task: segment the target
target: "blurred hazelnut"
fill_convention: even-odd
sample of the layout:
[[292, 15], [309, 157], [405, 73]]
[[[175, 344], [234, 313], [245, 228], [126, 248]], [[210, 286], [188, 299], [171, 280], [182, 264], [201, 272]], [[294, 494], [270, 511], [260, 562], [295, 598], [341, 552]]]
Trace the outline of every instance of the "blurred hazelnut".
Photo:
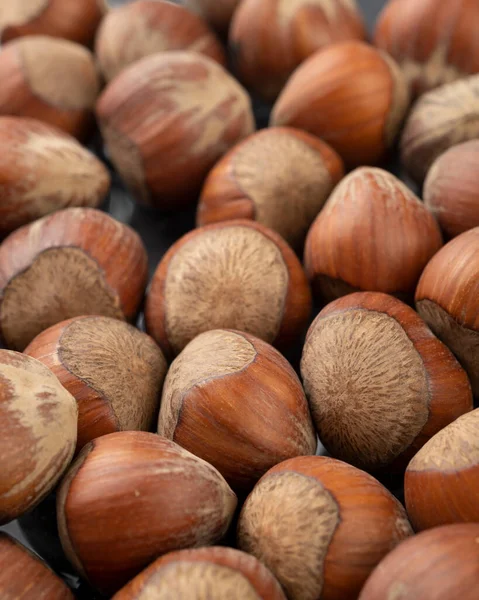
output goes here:
[[159, 344], [167, 356], [176, 355], [198, 334], [215, 329], [235, 329], [249, 333], [274, 345], [285, 347], [298, 338], [306, 326], [311, 312], [311, 294], [302, 266], [295, 254], [278, 234], [252, 221], [238, 220], [206, 226], [190, 232], [175, 243], [162, 259], [154, 275], [147, 297], [145, 312], [147, 330]]
[[183, 3], [191, 10], [200, 14], [203, 18], [209, 22], [214, 29], [218, 31], [221, 35], [226, 36], [229, 29], [231, 19], [235, 11], [241, 0], [183, 0]]
[[227, 62], [223, 47], [199, 16], [195, 15], [183, 7], [167, 1], [157, 0], [136, 0], [135, 2], [118, 7], [110, 11], [103, 21], [96, 39], [96, 53], [102, 73], [110, 81], [129, 65], [145, 57], [158, 52], [177, 50], [188, 50], [201, 53], [223, 65]]
[[[35, 359], [7, 350], [0, 350], [0, 462], [1, 466], [0, 487], [0, 525], [9, 522], [36, 506], [54, 487], [72, 459], [77, 437], [77, 406], [74, 398], [61, 384], [48, 368]], [[0, 592], [2, 587], [3, 565], [0, 571]]]
[[255, 129], [250, 100], [245, 91], [219, 64], [197, 53], [172, 51], [157, 54], [144, 58], [125, 70], [110, 83], [97, 104], [97, 116], [112, 160], [124, 181], [139, 202], [164, 209], [178, 209], [188, 204], [194, 204], [206, 176], [217, 160], [231, 147]]
[[334, 43], [353, 39], [364, 40], [367, 36], [365, 25], [355, 0], [243, 0], [236, 11], [231, 25], [229, 41], [233, 54], [235, 65], [241, 80], [251, 89], [267, 100], [274, 100], [278, 95], [295, 69], [316, 51]]
[[95, 314], [122, 319], [133, 319], [142, 300], [147, 278], [147, 258], [146, 251], [137, 233], [108, 215], [95, 209], [83, 208], [68, 208], [43, 218], [12, 233], [0, 246], [0, 332], [5, 344], [12, 349], [23, 350], [40, 332], [61, 321], [76, 316]]
[[296, 250], [301, 251], [307, 231], [309, 227], [335, 186], [344, 175], [344, 169], [341, 158], [324, 142], [304, 132], [290, 128], [269, 128], [252, 135], [232, 149], [211, 171], [203, 188], [198, 209], [197, 222], [201, 225], [238, 218], [250, 218], [278, 232]]
[[352, 294], [330, 304], [322, 310], [308, 331], [301, 363], [301, 371], [306, 392], [320, 439], [333, 456], [369, 470], [376, 470], [387, 466], [404, 467], [412, 456], [436, 433], [461, 415], [472, 409], [472, 397], [470, 385], [466, 374], [447, 347], [434, 337], [426, 325], [413, 309], [394, 298], [384, 294], [367, 292]]
[[294, 72], [273, 108], [271, 122], [272, 126], [290, 126], [305, 130], [321, 138], [338, 152], [349, 167], [365, 164], [375, 164], [382, 160], [393, 143], [409, 104], [409, 95], [407, 85], [399, 68], [389, 56], [362, 42], [350, 41], [331, 45], [311, 56]]
[[78, 401], [79, 415], [77, 450], [93, 439], [109, 433], [126, 430], [151, 430], [158, 414], [161, 391], [167, 368], [166, 362], [160, 349], [150, 337], [125, 322], [101, 316], [83, 316], [59, 323], [39, 334], [26, 349], [25, 353], [44, 363], [58, 378], [62, 384]]
[[60, 536], [65, 553], [77, 571], [105, 594], [110, 594], [124, 585], [157, 557], [168, 552], [185, 548], [212, 544], [220, 540], [227, 531], [237, 504], [236, 496], [215, 468], [173, 443], [154, 434], [142, 432], [119, 432], [95, 439], [85, 447], [62, 482], [57, 498], [57, 510]]

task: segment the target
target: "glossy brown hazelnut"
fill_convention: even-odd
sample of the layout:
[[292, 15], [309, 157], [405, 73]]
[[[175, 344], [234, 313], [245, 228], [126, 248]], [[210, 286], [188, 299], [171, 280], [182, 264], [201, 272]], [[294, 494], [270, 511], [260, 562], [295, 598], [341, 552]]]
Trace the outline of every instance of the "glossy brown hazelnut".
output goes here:
[[472, 140], [453, 147], [436, 159], [428, 173], [425, 181], [423, 194], [425, 204], [433, 213], [447, 237], [451, 238], [479, 225], [479, 140]]
[[78, 138], [84, 139], [89, 133], [93, 124], [93, 110], [100, 91], [100, 81], [92, 53], [85, 48], [73, 42], [44, 36], [28, 36], [8, 43], [0, 54], [0, 78], [2, 82], [0, 89], [0, 115], [9, 115], [34, 118], [51, 124]]
[[232, 17], [241, 0], [183, 0], [183, 3], [191, 10], [201, 15], [216, 30], [223, 36], [227, 35]]
[[47, 124], [33, 119], [14, 117], [0, 117], [0, 238], [22, 226], [57, 210], [72, 206], [98, 207], [106, 197], [110, 186], [110, 176], [107, 169], [96, 157], [73, 138], [61, 131]]
[[89, 208], [69, 208], [55, 213], [21, 228], [8, 236], [0, 246], [0, 334], [7, 347], [22, 351], [40, 332], [61, 321], [77, 316], [94, 314], [123, 319], [133, 319], [142, 300], [147, 278], [147, 258], [146, 251], [137, 233], [127, 226], [117, 221], [105, 213]]
[[479, 309], [478, 305], [479, 289], [479, 226], [456, 237], [441, 249], [426, 266], [419, 282], [416, 293], [416, 306], [419, 313], [435, 334], [451, 349], [468, 374], [475, 397], [479, 397]]
[[211, 545], [220, 540], [227, 531], [237, 504], [237, 498], [218, 471], [214, 467], [170, 441], [151, 433], [139, 432], [119, 432], [98, 438], [85, 446], [63, 481], [57, 497], [57, 512], [60, 537], [65, 553], [77, 571], [105, 594], [115, 592], [159, 556], [171, 551], [191, 547]]
[[112, 318], [97, 316], [83, 316], [59, 323], [39, 334], [26, 348], [25, 353], [46, 365], [58, 378], [61, 383], [77, 400], [79, 413], [77, 451], [90, 441], [100, 436], [118, 431], [139, 430], [150, 431], [156, 424], [162, 388], [167, 368], [166, 362], [160, 349], [150, 337], [127, 323]]
[[4, 43], [15, 38], [36, 35], [43, 35], [60, 38], [64, 38], [81, 44], [90, 45], [93, 41], [98, 26], [107, 9], [107, 4], [105, 0], [8, 0], [0, 7], [0, 41]]
[[440, 600], [450, 600], [457, 598], [464, 600], [476, 600], [479, 587], [479, 554], [478, 550], [479, 524], [443, 526], [417, 535], [403, 542], [384, 559], [373, 572], [359, 596], [359, 600]]
[[2, 600], [74, 600], [74, 596], [65, 583], [38, 558], [19, 543], [5, 533], [0, 532], [0, 588]]
[[463, 522], [479, 522], [479, 507], [477, 501], [477, 490], [479, 486], [479, 408], [462, 416], [435, 435], [416, 455], [409, 464], [405, 476], [405, 495], [408, 514], [416, 530], [428, 529], [440, 525]]
[[415, 95], [419, 94], [446, 83], [479, 72], [479, 46], [477, 42], [476, 30], [474, 24], [479, 20], [479, 4], [474, 0], [467, 0], [460, 2], [445, 2], [441, 0], [389, 0], [379, 16], [375, 32], [375, 44], [394, 58], [401, 67]]
[[127, 67], [138, 60], [155, 53], [174, 50], [188, 50], [201, 53], [223, 65], [227, 62], [222, 45], [203, 20], [183, 7], [164, 0], [138, 0], [132, 3], [120, 6], [110, 11], [103, 21], [96, 38], [95, 49], [100, 68], [107, 81], [111, 80]]
[[228, 547], [210, 547], [190, 550], [184, 550], [167, 554], [157, 560], [114, 596], [113, 600], [146, 600], [151, 593], [152, 598], [171, 597], [179, 598], [183, 597], [192, 600], [226, 600], [287, 600], [279, 584], [270, 571], [254, 557], [243, 552]]
[[429, 260], [442, 246], [441, 232], [435, 219], [416, 195], [391, 173], [377, 168], [359, 168], [343, 179], [333, 192], [308, 232], [305, 249], [305, 267], [317, 299], [329, 301], [353, 291], [380, 291], [411, 300], [421, 273]]
[[472, 393], [467, 375], [448, 348], [437, 339], [413, 309], [394, 298], [384, 294], [367, 292], [348, 295], [330, 304], [323, 309], [309, 329], [302, 355], [301, 370], [305, 389], [320, 439], [333, 456], [369, 470], [377, 470], [392, 464], [392, 469], [406, 466], [408, 461], [432, 436], [461, 415], [472, 410]]
[[233, 53], [234, 63], [240, 78], [247, 86], [266, 100], [274, 100], [278, 95], [295, 69], [315, 52], [331, 44], [351, 40], [365, 40], [367, 36], [364, 22], [355, 0], [243, 0], [234, 14], [230, 30], [229, 41]]
[[[61, 384], [48, 368], [35, 359], [7, 350], [0, 350], [0, 462], [1, 466], [0, 489], [0, 525], [11, 521], [34, 507], [53, 489], [72, 459], [77, 437], [77, 406], [74, 398]], [[1, 581], [2, 568], [0, 572], [0, 591], [2, 590]]]
[[321, 138], [335, 149], [349, 168], [365, 164], [376, 164], [382, 160], [393, 143], [409, 104], [409, 91], [403, 75], [397, 65], [389, 56], [362, 42], [350, 41], [331, 45], [311, 56], [294, 72], [274, 106], [271, 118], [271, 126], [289, 126], [305, 130]]
[[423, 95], [415, 104], [406, 122], [401, 139], [401, 161], [408, 174], [418, 183], [422, 183], [435, 160], [450, 147], [479, 137], [479, 74], [442, 86]]
[[299, 337], [307, 325], [311, 311], [311, 295], [307, 280], [298, 258], [278, 234], [253, 221], [236, 220], [207, 226], [188, 233], [175, 243], [162, 259], [153, 277], [146, 301], [145, 316], [147, 330], [158, 343], [167, 356], [177, 355], [197, 334], [214, 329], [235, 329], [249, 333], [283, 349]]
[[97, 103], [97, 115], [111, 158], [121, 177], [139, 202], [164, 209], [178, 209], [188, 204], [194, 204], [209, 171], [223, 154], [243, 138], [253, 132], [255, 126], [249, 97], [240, 85], [218, 64], [205, 56], [192, 52], [171, 51], [156, 54], [143, 59], [126, 69], [110, 83]]
[[255, 487], [243, 506], [238, 525], [238, 544], [240, 549], [252, 554], [267, 566], [279, 580], [290, 600], [355, 600], [364, 582], [379, 561], [400, 542], [412, 533], [404, 508], [380, 483], [368, 474], [340, 461], [324, 457], [315, 456], [294, 458], [277, 465], [265, 474]]
[[199, 226], [239, 218], [252, 219], [278, 232], [296, 250], [301, 251], [308, 228], [322, 207], [335, 186], [344, 175], [344, 168], [341, 158], [327, 144], [307, 133], [290, 128], [269, 128], [254, 134], [233, 148], [216, 165], [210, 173], [203, 188], [198, 209], [197, 222]]
[[201, 334], [188, 344], [171, 365], [164, 386], [157, 432], [215, 466], [234, 490], [249, 491], [260, 477], [275, 464], [296, 456], [315, 454], [317, 441], [304, 391], [296, 374], [285, 358], [266, 342], [242, 332], [230, 330], [213, 330]]

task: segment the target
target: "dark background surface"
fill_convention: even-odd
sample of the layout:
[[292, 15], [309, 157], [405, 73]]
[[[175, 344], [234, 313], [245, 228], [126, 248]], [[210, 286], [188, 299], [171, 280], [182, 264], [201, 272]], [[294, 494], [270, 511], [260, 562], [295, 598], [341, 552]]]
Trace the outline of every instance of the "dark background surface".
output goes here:
[[[113, 187], [104, 208], [116, 218], [130, 225], [140, 233], [148, 250], [150, 270], [152, 274], [163, 254], [177, 239], [194, 227], [195, 221], [195, 211], [191, 210], [171, 215], [164, 214], [135, 206], [129, 195], [125, 190], [116, 174], [113, 174]], [[14, 522], [2, 528], [39, 553], [76, 591], [77, 599], [94, 600], [101, 598], [77, 578], [64, 557], [56, 535], [55, 524], [55, 498], [51, 496], [36, 509], [18, 522]], [[358, 0], [371, 32], [377, 15], [386, 2], [382, 0]], [[268, 108], [257, 103], [256, 112], [259, 127], [267, 123]], [[399, 496], [397, 481], [392, 479], [383, 482]], [[129, 0], [110, 0], [110, 5], [126, 4]], [[104, 158], [101, 147], [101, 143], [97, 142], [95, 148], [98, 154]], [[298, 360], [298, 350], [293, 355], [287, 357], [294, 363]], [[396, 172], [394, 160], [390, 168]]]

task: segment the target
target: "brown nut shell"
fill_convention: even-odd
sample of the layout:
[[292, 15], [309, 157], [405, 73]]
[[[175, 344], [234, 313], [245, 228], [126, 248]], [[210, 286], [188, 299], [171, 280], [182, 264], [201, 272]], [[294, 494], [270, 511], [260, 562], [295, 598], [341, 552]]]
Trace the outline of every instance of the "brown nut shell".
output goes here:
[[97, 104], [97, 117], [112, 160], [125, 183], [139, 202], [169, 210], [195, 203], [205, 178], [218, 159], [235, 144], [254, 131], [255, 126], [250, 100], [246, 92], [219, 64], [200, 54], [183, 51], [170, 51], [146, 57], [123, 71], [104, 91]]
[[349, 40], [365, 40], [367, 36], [365, 25], [357, 4], [355, 0], [243, 0], [234, 14], [230, 30], [229, 41], [233, 54], [234, 64], [241, 80], [251, 89], [267, 100], [275, 100], [290, 76], [296, 68], [315, 52], [332, 44]]
[[366, 164], [376, 164], [382, 160], [393, 143], [409, 104], [409, 91], [403, 75], [396, 63], [389, 56], [362, 42], [350, 41], [331, 45], [311, 56], [294, 72], [274, 106], [271, 118], [271, 126], [288, 126], [302, 129], [319, 137], [332, 146], [341, 156], [349, 168]]
[[100, 436], [119, 431], [140, 430], [151, 431], [158, 414], [161, 392], [167, 369], [167, 364], [160, 349], [150, 337], [129, 324], [112, 318], [97, 316], [83, 316], [59, 323], [37, 335], [24, 352], [46, 365], [58, 378], [62, 384], [77, 400], [79, 413], [77, 451], [81, 450], [85, 444]]
[[232, 548], [222, 547], [210, 547], [190, 550], [183, 550], [165, 555], [157, 560], [114, 596], [113, 600], [147, 600], [151, 595], [156, 598], [165, 598], [174, 594], [176, 598], [187, 598], [191, 600], [201, 600], [205, 598], [211, 600], [287, 600], [278, 582], [267, 568], [253, 556]]
[[158, 425], [159, 435], [169, 438], [216, 467], [234, 489], [239, 491], [250, 490], [258, 479], [272, 466], [289, 458], [316, 453], [317, 442], [306, 398], [300, 382], [292, 367], [278, 351], [261, 340], [245, 333], [231, 330], [213, 330], [201, 334], [188, 344], [171, 365], [164, 386]]
[[77, 437], [77, 406], [74, 398], [61, 384], [48, 368], [35, 359], [7, 350], [0, 350], [0, 462], [2, 466], [0, 482], [0, 525], [11, 521], [34, 507], [53, 489], [72, 459]]
[[222, 45], [203, 20], [183, 7], [164, 0], [136, 0], [135, 2], [112, 9], [103, 20], [96, 38], [95, 51], [102, 73], [107, 81], [111, 80], [132, 63], [154, 53], [175, 50], [187, 50], [203, 54], [223, 65], [226, 65], [226, 56]]
[[14, 349], [22, 350], [42, 331], [59, 322], [75, 316], [95, 314], [122, 319], [133, 319], [136, 315], [146, 285], [148, 265], [146, 251], [137, 233], [127, 226], [117, 221], [105, 213], [89, 208], [69, 208], [43, 218], [12, 233], [0, 246], [0, 333], [7, 346]]
[[307, 280], [298, 258], [278, 234], [253, 221], [235, 220], [203, 227], [187, 234], [174, 244], [162, 259], [154, 275], [147, 297], [145, 312], [147, 330], [161, 347], [166, 356], [176, 355], [196, 336], [205, 331], [224, 328], [244, 331], [279, 347], [285, 347], [300, 336], [307, 324], [311, 311], [311, 295]]
[[277, 465], [265, 474], [255, 487], [243, 506], [238, 525], [238, 544], [241, 549], [254, 555], [268, 567], [279, 580], [290, 600], [355, 600], [364, 582], [379, 561], [412, 532], [403, 507], [379, 482], [369, 475], [343, 462], [328, 458], [315, 456], [294, 458]]
[[74, 567], [105, 595], [117, 591], [157, 557], [171, 551], [191, 547], [211, 545], [220, 540], [227, 531], [237, 504], [236, 496], [215, 468], [172, 442], [154, 434], [142, 432], [120, 432], [98, 438], [85, 447], [62, 482], [57, 498], [57, 512], [60, 537], [65, 552]]
[[341, 159], [332, 148], [314, 136], [292, 128], [269, 128], [252, 135], [229, 151], [216, 165], [210, 173], [203, 188], [197, 214], [197, 222], [199, 226], [239, 218], [250, 218], [276, 231], [295, 249], [301, 251], [308, 228], [322, 207], [335, 186], [344, 175], [344, 167]]
[[347, 296], [329, 304], [320, 313], [309, 329], [301, 362], [301, 371], [306, 392], [320, 439], [333, 456], [370, 470], [381, 469], [388, 465], [393, 469], [404, 467], [413, 455], [435, 434], [458, 417], [472, 409], [472, 393], [467, 375], [448, 348], [437, 339], [414, 310], [393, 297], [378, 293], [358, 293]]
[[224, 36], [227, 35], [232, 17], [236, 9], [240, 2], [240, 0], [221, 0], [220, 2], [217, 0], [184, 0], [184, 4], [191, 10], [201, 15], [205, 20], [209, 22], [214, 29]]

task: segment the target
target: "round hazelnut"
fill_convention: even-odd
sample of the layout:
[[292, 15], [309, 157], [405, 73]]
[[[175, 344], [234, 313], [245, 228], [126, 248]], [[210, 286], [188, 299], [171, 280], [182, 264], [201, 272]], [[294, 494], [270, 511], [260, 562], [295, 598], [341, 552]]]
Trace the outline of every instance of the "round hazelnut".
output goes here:
[[461, 415], [472, 409], [472, 397], [470, 385], [466, 374], [452, 354], [431, 332], [414, 310], [393, 297], [378, 293], [367, 292], [348, 295], [330, 304], [322, 310], [309, 329], [302, 355], [301, 371], [306, 392], [320, 439], [333, 456], [369, 470], [381, 469], [386, 466], [403, 467], [416, 452], [436, 433]]
[[424, 200], [426, 205], [435, 216], [445, 234], [450, 238], [479, 225], [479, 140], [472, 140], [453, 147], [436, 159], [428, 173], [424, 186]]
[[157, 0], [136, 0], [135, 2], [121, 6], [110, 11], [103, 21], [96, 38], [96, 53], [102, 73], [108, 81], [112, 79], [133, 62], [157, 52], [176, 50], [188, 50], [201, 53], [223, 65], [227, 62], [223, 47], [201, 18], [192, 13], [185, 8], [167, 1]]
[[93, 124], [93, 109], [100, 90], [100, 81], [92, 53], [85, 48], [73, 42], [44, 36], [29, 36], [7, 43], [0, 54], [0, 78], [2, 82], [0, 89], [0, 115], [9, 115], [35, 118], [55, 126], [76, 137], [83, 139], [88, 135]]
[[243, 0], [234, 14], [230, 31], [229, 41], [233, 54], [235, 66], [241, 80], [250, 88], [266, 100], [274, 100], [278, 95], [295, 69], [316, 51], [333, 43], [351, 40], [365, 40], [367, 36], [364, 22], [355, 0]]
[[311, 56], [294, 72], [273, 108], [271, 122], [272, 126], [290, 126], [305, 130], [321, 138], [332, 146], [341, 156], [349, 167], [365, 164], [375, 164], [382, 160], [393, 143], [409, 104], [409, 94], [407, 85], [399, 68], [389, 56], [362, 42], [350, 41], [331, 45]]
[[460, 78], [479, 72], [479, 52], [475, 27], [470, 26], [479, 20], [479, 4], [474, 0], [466, 0], [462, 2], [444, 2], [444, 0], [430, 0], [418, 2], [414, 0], [389, 0], [380, 15], [375, 29], [375, 44], [393, 57], [401, 67], [415, 95]]
[[203, 188], [198, 209], [197, 222], [201, 225], [239, 218], [252, 219], [278, 232], [294, 249], [301, 250], [308, 229], [335, 186], [344, 175], [342, 159], [326, 144], [308, 133], [290, 128], [269, 128], [254, 134], [236, 146], [218, 162], [208, 177]]
[[171, 51], [156, 54], [142, 59], [125, 70], [111, 82], [98, 101], [97, 116], [112, 160], [124, 181], [139, 202], [164, 209], [176, 209], [195, 202], [205, 178], [218, 159], [231, 147], [255, 129], [250, 100], [245, 91], [220, 65], [205, 56], [192, 52]]
[[167, 597], [186, 598], [190, 600], [225, 600], [287, 600], [278, 582], [267, 568], [253, 556], [231, 548], [223, 547], [209, 547], [170, 553], [158, 559], [124, 588], [114, 596], [113, 600], [147, 600], [148, 597], [157, 598]]
[[[479, 524], [446, 525], [417, 535], [403, 542], [384, 559], [373, 572], [359, 596], [359, 600], [433, 600], [450, 600], [457, 597], [463, 600], [476, 600], [479, 587], [479, 554], [478, 550]], [[435, 507], [429, 507], [432, 512]]]
[[145, 315], [147, 330], [158, 343], [166, 356], [176, 355], [196, 336], [205, 331], [224, 328], [244, 331], [280, 347], [285, 347], [298, 338], [307, 325], [311, 311], [311, 295], [307, 280], [298, 258], [278, 234], [253, 221], [236, 220], [203, 227], [188, 233], [173, 245], [163, 258], [154, 274], [146, 302]]
[[275, 464], [296, 456], [314, 454], [318, 445], [304, 391], [296, 374], [285, 358], [276, 350], [261, 340], [245, 333], [229, 330], [213, 330], [201, 334], [188, 344], [171, 365], [164, 386], [158, 425], [158, 434], [173, 440], [184, 448], [215, 466], [234, 490], [249, 491], [260, 477]]
[[442, 86], [423, 95], [415, 104], [409, 116], [402, 134], [401, 143], [401, 161], [408, 174], [418, 183], [422, 183], [435, 160], [450, 147], [479, 137], [479, 74]]
[[307, 236], [305, 250], [305, 268], [317, 298], [329, 301], [348, 293], [359, 290], [384, 292], [408, 299], [413, 297], [417, 282], [428, 261], [442, 247], [442, 239], [439, 227], [433, 216], [415, 194], [393, 175], [381, 169], [364, 167], [355, 170], [340, 182], [313, 223]]
[[79, 413], [77, 451], [81, 449], [84, 445], [97, 437], [118, 431], [139, 430], [150, 431], [158, 414], [161, 391], [167, 368], [162, 352], [151, 338], [125, 322], [102, 316], [83, 316], [59, 323], [39, 334], [26, 349], [25, 353], [42, 362], [56, 375], [61, 383], [77, 400]]
[[8, 236], [0, 246], [0, 334], [5, 344], [12, 349], [23, 350], [40, 332], [61, 321], [77, 316], [94, 314], [123, 319], [133, 319], [142, 300], [147, 278], [147, 257], [145, 248], [136, 232], [104, 213], [91, 208], [69, 208], [55, 213], [21, 228]]
[[479, 312], [477, 306], [479, 283], [479, 263], [477, 259], [479, 251], [479, 226], [456, 237], [442, 248], [427, 265], [420, 279], [416, 293], [416, 309], [432, 330], [454, 353], [468, 374], [474, 394], [479, 397]]
[[57, 497], [57, 511], [60, 536], [65, 553], [77, 571], [105, 594], [115, 592], [159, 556], [168, 552], [185, 548], [212, 544], [220, 540], [227, 531], [237, 504], [236, 496], [215, 468], [172, 442], [149, 432], [119, 432], [98, 438], [85, 446], [63, 481]]
[[479, 408], [462, 416], [435, 435], [416, 455], [409, 464], [405, 476], [405, 495], [408, 514], [416, 530], [422, 530], [450, 523], [469, 522], [479, 522], [479, 507], [477, 501], [477, 487], [479, 483]]
[[[74, 398], [60, 383], [48, 368], [35, 359], [7, 350], [0, 350], [0, 462], [2, 466], [0, 482], [0, 525], [9, 522], [36, 506], [54, 487], [73, 457], [77, 435], [77, 406]], [[0, 591], [2, 586], [0, 568]]]
[[183, 0], [183, 3], [191, 10], [201, 15], [205, 20], [209, 22], [214, 29], [224, 36], [227, 35], [232, 17], [241, 0], [221, 0], [220, 2], [217, 0]]
[[65, 583], [38, 558], [19, 543], [5, 533], [0, 532], [0, 588], [2, 600], [74, 600], [74, 596]]
[[22, 226], [57, 210], [72, 206], [98, 207], [106, 197], [110, 186], [110, 176], [107, 169], [96, 157], [73, 138], [61, 131], [45, 123], [32, 119], [6, 116], [0, 118], [0, 179], [2, 183], [0, 190], [0, 237]]
[[310, 600], [356, 599], [362, 585], [378, 562], [401, 541], [412, 533], [404, 508], [379, 482], [369, 475], [340, 461], [323, 457], [316, 456], [293, 458], [274, 467], [263, 476], [245, 502], [238, 523], [238, 548], [254, 555], [270, 569], [282, 585], [290, 600]]

